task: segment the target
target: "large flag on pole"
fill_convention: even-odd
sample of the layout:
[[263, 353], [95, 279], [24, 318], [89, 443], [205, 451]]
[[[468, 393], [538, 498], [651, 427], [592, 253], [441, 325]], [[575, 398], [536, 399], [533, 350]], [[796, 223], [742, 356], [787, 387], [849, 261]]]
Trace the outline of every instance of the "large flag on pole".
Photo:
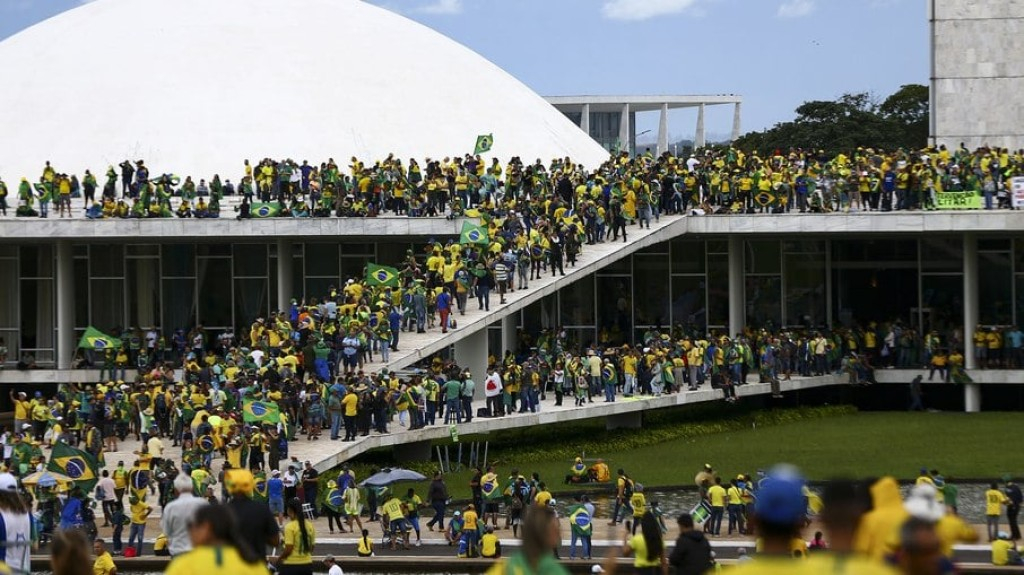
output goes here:
[[493, 134], [488, 134], [486, 135], [481, 135], [477, 137], [474, 151], [474, 155], [485, 153], [491, 150], [493, 143]]
[[460, 244], [473, 244], [488, 245], [490, 242], [488, 235], [487, 229], [481, 226], [475, 225], [467, 221], [464, 222], [460, 236]]
[[372, 286], [395, 287], [399, 287], [400, 281], [400, 272], [396, 268], [369, 263], [367, 267], [367, 271], [366, 280], [368, 285]]
[[119, 339], [106, 335], [90, 325], [83, 334], [79, 341], [78, 347], [87, 349], [104, 350], [112, 348], [116, 349], [121, 347], [122, 343]]
[[98, 480], [98, 463], [92, 455], [63, 443], [59, 442], [53, 447], [47, 469], [51, 471], [63, 474], [75, 481], [76, 485], [82, 488], [86, 493], [90, 493]]
[[243, 402], [243, 418], [246, 423], [262, 423], [276, 424], [280, 422], [280, 411], [279, 407], [276, 403], [247, 400]]

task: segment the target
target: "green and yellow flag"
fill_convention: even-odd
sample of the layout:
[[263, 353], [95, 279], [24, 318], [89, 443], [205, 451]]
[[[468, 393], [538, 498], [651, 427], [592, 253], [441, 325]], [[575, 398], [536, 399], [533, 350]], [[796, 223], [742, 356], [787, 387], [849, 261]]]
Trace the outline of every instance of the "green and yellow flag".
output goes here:
[[474, 155], [485, 153], [491, 150], [493, 145], [493, 134], [488, 134], [486, 135], [481, 135], [477, 137], [474, 151]]
[[82, 488], [88, 494], [98, 481], [98, 465], [95, 458], [91, 454], [62, 443], [57, 443], [52, 450], [50, 460], [47, 466], [48, 470], [63, 474], [75, 481], [75, 485]]
[[369, 263], [367, 267], [366, 283], [371, 286], [388, 287], [399, 287], [400, 283], [400, 272], [396, 268]]
[[79, 341], [78, 347], [81, 348], [98, 350], [115, 349], [120, 348], [122, 344], [121, 340], [107, 335], [103, 333], [91, 326], [89, 326], [83, 334]]
[[482, 226], [475, 225], [467, 221], [463, 223], [462, 230], [460, 236], [460, 244], [471, 244], [488, 245], [490, 242], [487, 229]]
[[257, 202], [251, 203], [250, 214], [252, 218], [266, 218], [275, 217], [279, 215], [281, 211], [281, 204], [278, 202], [269, 202], [265, 203]]
[[262, 423], [276, 424], [280, 422], [280, 411], [279, 407], [276, 403], [247, 400], [243, 402], [243, 418], [246, 423]]

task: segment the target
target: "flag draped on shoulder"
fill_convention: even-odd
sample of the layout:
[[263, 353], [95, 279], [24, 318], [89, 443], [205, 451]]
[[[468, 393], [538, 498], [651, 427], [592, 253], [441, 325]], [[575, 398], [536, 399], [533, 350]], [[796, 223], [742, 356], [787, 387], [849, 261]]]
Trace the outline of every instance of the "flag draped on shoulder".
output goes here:
[[58, 443], [53, 447], [47, 469], [51, 471], [63, 474], [75, 481], [76, 486], [81, 487], [85, 492], [89, 493], [98, 481], [98, 463], [92, 455], [63, 443]]
[[280, 411], [279, 407], [276, 403], [255, 401], [243, 401], [243, 418], [245, 423], [266, 423], [275, 424], [280, 422]]
[[78, 344], [79, 348], [99, 350], [114, 349], [120, 348], [122, 344], [121, 340], [105, 334], [90, 325], [85, 331], [81, 337]]
[[485, 135], [481, 135], [477, 137], [474, 151], [474, 155], [485, 153], [491, 150], [493, 146], [493, 134], [487, 134]]
[[488, 245], [490, 242], [487, 229], [483, 226], [475, 225], [467, 221], [463, 223], [462, 230], [460, 236], [460, 244], [471, 244]]
[[396, 268], [369, 263], [367, 267], [367, 271], [366, 280], [368, 285], [372, 286], [395, 287], [399, 287], [400, 272]]

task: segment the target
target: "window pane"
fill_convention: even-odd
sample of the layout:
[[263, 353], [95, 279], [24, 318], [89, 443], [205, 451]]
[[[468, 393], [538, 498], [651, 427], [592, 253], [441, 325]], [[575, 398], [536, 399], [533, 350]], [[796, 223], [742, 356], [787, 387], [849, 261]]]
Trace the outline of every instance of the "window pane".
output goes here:
[[1009, 253], [1005, 252], [983, 252], [978, 254], [979, 279], [978, 284], [979, 318], [982, 323], [988, 325], [1008, 325], [1012, 323], [1012, 271]]
[[305, 301], [308, 303], [321, 301], [322, 298], [329, 295], [331, 285], [337, 286], [338, 282], [335, 278], [307, 278], [305, 285]]
[[228, 278], [230, 278], [231, 264], [230, 260], [219, 258], [200, 258], [197, 263], [198, 267], [198, 285], [199, 323], [206, 328], [232, 326], [232, 293], [230, 289], [225, 289]]
[[18, 272], [15, 259], [0, 259], [0, 304], [0, 328], [9, 328], [16, 327], [17, 323], [17, 309], [19, 297], [18, 280]]
[[780, 267], [781, 263], [780, 258], [780, 242], [771, 240], [765, 241], [755, 241], [747, 240], [745, 243], [745, 269], [747, 273], [759, 273], [776, 274], [780, 273]]
[[781, 324], [781, 276], [747, 276], [746, 281], [746, 290], [745, 294], [747, 303], [746, 324], [756, 327], [765, 327], [771, 329], [778, 328]]
[[672, 274], [685, 273], [704, 273], [705, 269], [705, 242], [698, 240], [673, 240], [671, 249], [672, 265]]
[[361, 256], [367, 256], [371, 258], [375, 256], [375, 244], [371, 243], [345, 243], [341, 245], [342, 255]]
[[125, 327], [124, 308], [124, 279], [92, 279], [90, 283], [90, 291], [91, 313], [89, 324], [106, 333], [118, 334], [120, 329]]
[[234, 281], [235, 287], [235, 319], [237, 323], [236, 334], [248, 334], [248, 328], [257, 317], [266, 317], [268, 312], [268, 281], [264, 279], [239, 279]]
[[961, 272], [963, 264], [963, 241], [959, 238], [926, 238], [921, 240], [921, 271], [942, 271]]
[[[931, 330], [938, 330], [943, 333], [954, 328], [960, 329], [963, 324], [963, 280], [962, 275], [943, 275], [939, 276], [922, 276], [922, 301], [924, 329]], [[966, 331], [972, 334], [973, 326]]]
[[561, 325], [576, 326], [594, 326], [594, 276], [592, 275], [573, 283], [559, 291], [561, 316], [560, 321]]
[[140, 328], [146, 328], [159, 326], [161, 316], [160, 309], [160, 294], [159, 290], [160, 282], [158, 263], [157, 259], [128, 259], [128, 293], [129, 325]]
[[27, 245], [21, 247], [20, 260], [21, 274], [21, 278], [32, 278], [36, 277], [53, 278], [53, 255], [51, 246], [47, 245]]
[[132, 256], [159, 256], [159, 245], [155, 244], [136, 244], [127, 246], [127, 255]]
[[231, 256], [231, 245], [226, 243], [214, 243], [212, 244], [200, 244], [196, 247], [198, 256]]
[[599, 273], [606, 274], [632, 274], [632, 268], [631, 257], [627, 256], [601, 269]]
[[635, 276], [640, 279], [635, 286], [635, 326], [645, 326], [668, 327], [670, 323], [670, 303], [669, 260], [663, 256], [634, 256]]
[[729, 326], [729, 297], [728, 290], [729, 286], [728, 267], [728, 257], [724, 254], [709, 255], [707, 264], [708, 270], [707, 282], [708, 300], [708, 326], [725, 327]]
[[117, 278], [124, 277], [124, 248], [120, 245], [92, 245], [90, 249], [89, 259], [91, 268], [91, 277], [108, 277]]
[[163, 284], [163, 330], [165, 334], [170, 334], [177, 329], [187, 330], [194, 326], [196, 321], [195, 286], [195, 279], [164, 279]]
[[365, 268], [372, 258], [368, 257], [343, 257], [341, 263], [341, 277], [345, 279], [362, 279], [365, 275]]
[[786, 325], [810, 327], [826, 325], [826, 272], [824, 258], [810, 257], [802, 255], [786, 255], [785, 277], [786, 281]]
[[53, 280], [21, 280], [21, 342], [20, 346], [22, 350], [51, 350], [49, 351], [32, 351], [38, 361], [52, 362], [53, 358], [55, 318], [54, 313]]
[[673, 276], [672, 281], [672, 325], [681, 325], [687, 333], [695, 331], [702, 334], [707, 331], [707, 315], [705, 307], [706, 301], [706, 283], [704, 277], [694, 276]]
[[162, 268], [164, 277], [195, 277], [195, 246], [191, 245], [175, 245], [171, 244], [162, 246]]
[[631, 336], [632, 310], [632, 298], [631, 294], [632, 278], [626, 277], [615, 277], [597, 276], [598, 325], [602, 341], [606, 340], [613, 345], [626, 343]]
[[305, 245], [306, 276], [325, 276], [335, 278], [339, 277], [339, 270], [338, 247], [336, 244], [317, 244], [311, 243]]
[[[89, 303], [90, 285], [88, 271], [88, 260], [84, 259], [75, 259], [73, 263], [74, 275], [75, 311], [75, 327], [80, 328], [84, 328], [88, 326], [89, 322]], [[0, 325], [4, 325], [1, 321]]]
[[234, 271], [235, 277], [245, 277], [250, 276], [265, 277], [267, 274], [267, 246], [264, 244], [238, 244], [234, 246]]
[[894, 261], [917, 262], [917, 240], [859, 239], [857, 240], [833, 240], [833, 260], [837, 262], [856, 262]]

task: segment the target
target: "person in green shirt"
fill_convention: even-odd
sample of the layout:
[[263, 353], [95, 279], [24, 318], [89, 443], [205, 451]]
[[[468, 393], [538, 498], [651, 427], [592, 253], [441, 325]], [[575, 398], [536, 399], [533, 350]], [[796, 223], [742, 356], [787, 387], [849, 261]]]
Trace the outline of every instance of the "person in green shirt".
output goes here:
[[450, 379], [444, 384], [443, 388], [446, 402], [445, 417], [444, 424], [461, 423], [462, 419], [460, 405], [460, 400], [461, 382], [457, 379]]

